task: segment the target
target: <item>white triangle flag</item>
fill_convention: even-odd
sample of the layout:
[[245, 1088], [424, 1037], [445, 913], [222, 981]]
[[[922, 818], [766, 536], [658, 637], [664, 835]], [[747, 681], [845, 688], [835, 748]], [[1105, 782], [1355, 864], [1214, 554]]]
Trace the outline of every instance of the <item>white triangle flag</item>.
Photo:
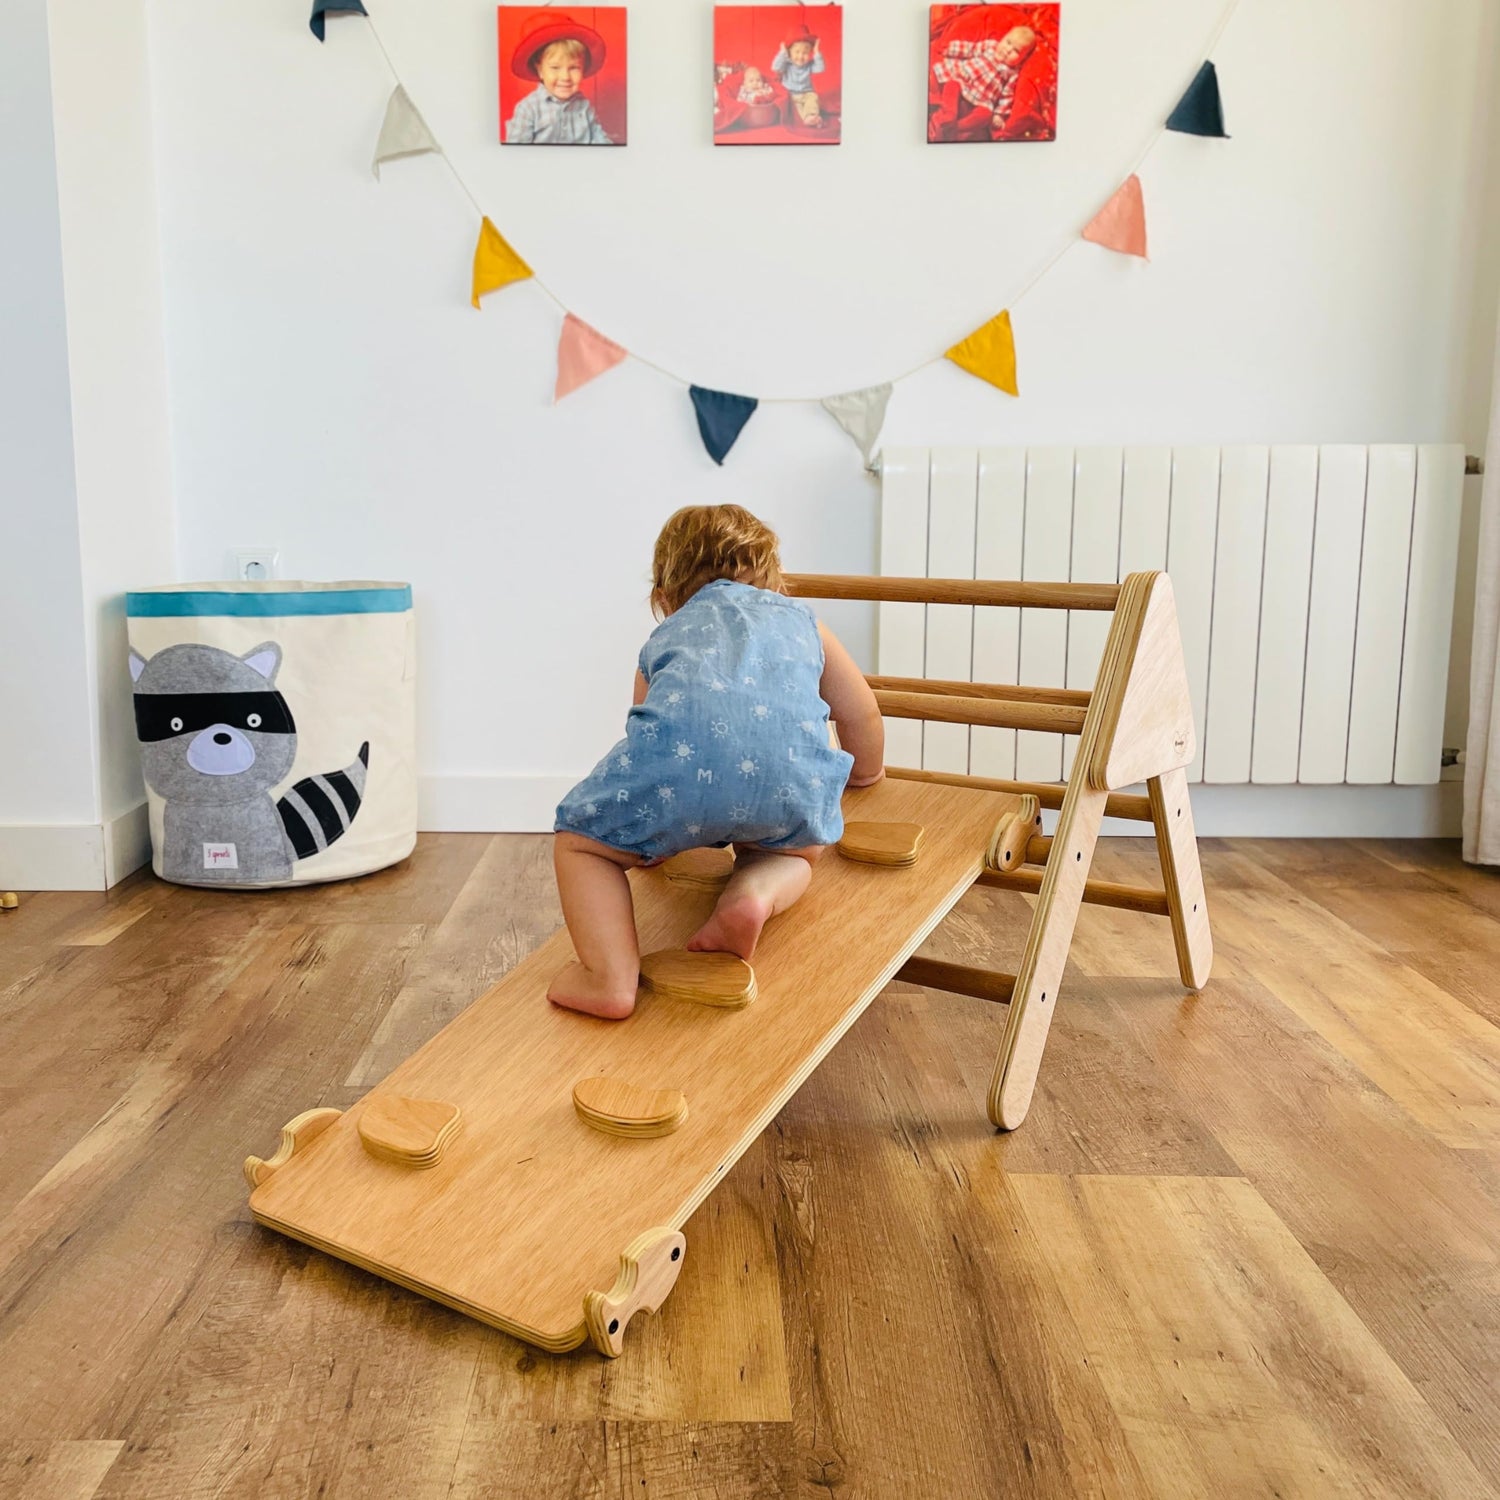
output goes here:
[[871, 454], [881, 429], [892, 390], [892, 384], [888, 382], [860, 390], [823, 399], [821, 404], [860, 448], [866, 467], [870, 466]]
[[372, 167], [375, 177], [380, 179], [380, 163], [403, 157], [434, 152], [441, 153], [441, 149], [403, 87], [398, 84], [390, 98], [378, 142]]

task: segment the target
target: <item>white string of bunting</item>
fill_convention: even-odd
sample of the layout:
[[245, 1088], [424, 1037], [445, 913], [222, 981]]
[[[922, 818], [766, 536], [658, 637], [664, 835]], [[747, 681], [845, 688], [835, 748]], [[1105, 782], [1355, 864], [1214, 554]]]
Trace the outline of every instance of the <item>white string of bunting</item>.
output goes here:
[[687, 388], [706, 450], [721, 465], [759, 404], [817, 401], [857, 446], [869, 467], [894, 385], [945, 359], [1012, 397], [1019, 397], [1016, 348], [1010, 313], [1081, 239], [1115, 252], [1147, 259], [1146, 213], [1138, 171], [1166, 132], [1227, 139], [1213, 52], [1240, 3], [1228, 0], [1202, 54], [1203, 60], [1167, 119], [1153, 129], [1116, 191], [1081, 231], [1071, 232], [1011, 297], [1003, 309], [950, 348], [881, 383], [820, 398], [756, 397], [707, 389], [611, 340], [576, 316], [500, 233], [422, 117], [362, 0], [314, 0], [309, 27], [322, 43], [329, 15], [363, 16], [395, 82], [375, 148], [372, 170], [379, 181], [382, 164], [423, 154], [438, 154], [481, 220], [473, 261], [471, 306], [480, 310], [483, 297], [515, 283], [530, 279], [564, 314], [559, 337], [554, 404], [628, 358]]

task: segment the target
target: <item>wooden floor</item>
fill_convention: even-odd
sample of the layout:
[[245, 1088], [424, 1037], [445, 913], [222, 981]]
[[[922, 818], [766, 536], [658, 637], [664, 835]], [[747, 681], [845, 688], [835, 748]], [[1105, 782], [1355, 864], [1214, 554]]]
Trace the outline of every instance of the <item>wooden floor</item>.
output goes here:
[[[688, 1224], [689, 1261], [662, 1314], [632, 1324], [622, 1360], [550, 1356], [251, 1224], [239, 1167], [246, 1152], [269, 1153], [282, 1121], [312, 1105], [348, 1105], [550, 932], [558, 920], [544, 837], [428, 836], [406, 865], [356, 883], [258, 895], [184, 891], [139, 876], [110, 895], [39, 894], [0, 922], [0, 1494], [57, 1500], [97, 1497], [646, 1497], [1153, 1497], [1500, 1496], [1500, 877], [1464, 867], [1446, 843], [1205, 843], [1218, 956], [1213, 985], [1198, 999], [1182, 995], [1164, 922], [1101, 909], [1085, 910], [1030, 1120], [1009, 1137], [988, 1128], [982, 1104], [1004, 1011], [977, 1001], [892, 985]], [[1024, 929], [1024, 897], [973, 892], [926, 951], [1014, 969]], [[1099, 862], [1104, 879], [1146, 875], [1146, 847], [1109, 840]]]

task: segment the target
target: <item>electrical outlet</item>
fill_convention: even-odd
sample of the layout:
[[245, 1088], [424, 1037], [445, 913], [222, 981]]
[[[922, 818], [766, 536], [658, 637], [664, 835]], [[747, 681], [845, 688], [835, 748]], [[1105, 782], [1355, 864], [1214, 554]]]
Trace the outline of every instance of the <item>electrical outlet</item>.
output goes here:
[[232, 554], [232, 571], [235, 581], [256, 582], [277, 578], [279, 574], [279, 553], [276, 548], [237, 548]]

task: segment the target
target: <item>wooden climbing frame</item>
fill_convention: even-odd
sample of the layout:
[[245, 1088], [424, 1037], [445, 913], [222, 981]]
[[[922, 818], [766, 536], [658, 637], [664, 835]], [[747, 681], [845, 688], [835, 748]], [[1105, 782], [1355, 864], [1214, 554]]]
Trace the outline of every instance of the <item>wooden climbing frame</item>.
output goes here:
[[[1183, 985], [1201, 990], [1212, 967], [1212, 942], [1185, 770], [1197, 751], [1192, 711], [1171, 584], [1165, 572], [1137, 572], [1115, 585], [796, 574], [787, 579], [789, 592], [803, 598], [1111, 611], [1114, 617], [1092, 691], [869, 676], [884, 716], [1078, 735], [1081, 741], [1066, 785], [1051, 785], [900, 768], [887, 769], [892, 777], [1009, 792], [1025, 798], [1025, 808], [1003, 834], [977, 883], [1038, 895], [1017, 976], [914, 958], [898, 978], [1008, 1004], [1010, 1012], [988, 1095], [991, 1122], [1006, 1130], [1019, 1126], [1027, 1114], [1080, 905], [1094, 903], [1169, 918]], [[1161, 889], [1088, 880], [1095, 844], [1105, 815], [1152, 824], [1163, 877]], [[1040, 808], [1059, 810], [1053, 836], [1040, 835]], [[1142, 783], [1146, 796], [1122, 794], [1119, 789]]]
[[[1056, 787], [896, 769], [877, 785], [844, 794], [848, 823], [919, 826], [916, 860], [894, 847], [868, 850], [879, 862], [825, 856], [804, 899], [768, 926], [754, 957], [753, 987], [704, 1005], [646, 989], [632, 1017], [613, 1023], [554, 1008], [544, 1000], [550, 980], [574, 955], [566, 931], [558, 932], [348, 1110], [309, 1109], [286, 1124], [276, 1153], [244, 1163], [257, 1221], [553, 1352], [588, 1343], [616, 1356], [631, 1316], [660, 1306], [685, 1263], [684, 1223], [867, 1006], [895, 976], [1010, 1006], [989, 1095], [990, 1119], [1006, 1130], [1021, 1124], [1031, 1097], [1078, 909], [1087, 900], [1170, 917], [1183, 982], [1196, 990], [1207, 978], [1212, 950], [1184, 772], [1194, 753], [1193, 727], [1170, 584], [1164, 574], [1135, 573], [1118, 587], [802, 576], [787, 580], [792, 593], [813, 597], [1113, 610], [1113, 625], [1093, 693], [925, 680], [871, 679], [886, 715], [1074, 732], [1082, 738], [1069, 783]], [[975, 882], [1038, 894], [1019, 974], [1011, 976], [913, 956], [925, 938]], [[716, 881], [700, 870], [630, 872], [642, 953], [679, 948], [712, 910]], [[1152, 823], [1165, 876], [1160, 891], [1089, 881], [1094, 847], [1105, 814]], [[1060, 810], [1050, 839], [1040, 833], [1042, 807]], [[1119, 790], [1143, 781], [1145, 797]]]

